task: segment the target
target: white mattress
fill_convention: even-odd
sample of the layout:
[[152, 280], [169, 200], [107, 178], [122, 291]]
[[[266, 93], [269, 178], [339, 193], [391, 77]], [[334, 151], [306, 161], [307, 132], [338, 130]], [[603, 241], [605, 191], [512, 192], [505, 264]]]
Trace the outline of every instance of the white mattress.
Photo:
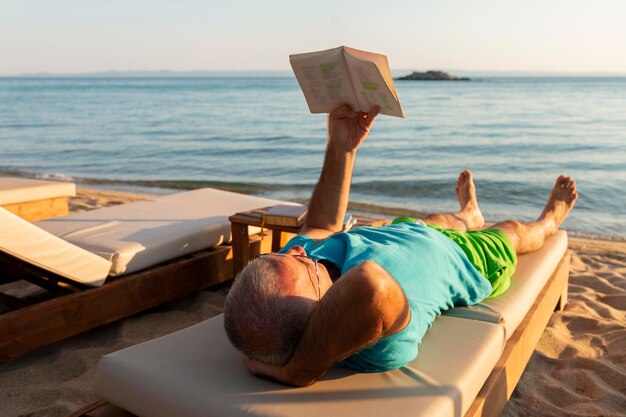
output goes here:
[[296, 416], [356, 416], [426, 416], [431, 417], [460, 416], [467, 410], [499, 358], [504, 345], [504, 330], [500, 325], [470, 320], [445, 317], [438, 318], [423, 340], [418, 358], [406, 367], [388, 372], [367, 374], [336, 368], [313, 386], [302, 388], [290, 388], [250, 375], [241, 360], [240, 354], [229, 344], [223, 326], [222, 314], [214, 318], [170, 335], [104, 356], [98, 365], [95, 388], [98, 396], [141, 417]]
[[4, 205], [28, 202], [48, 199], [60, 197], [70, 197], [75, 195], [75, 183], [32, 179], [8, 177], [0, 177], [0, 205]]
[[110, 275], [128, 274], [154, 265], [169, 260], [230, 241], [230, 224], [227, 217], [239, 212], [285, 202], [275, 200], [245, 195], [208, 188], [162, 196], [154, 199], [78, 213], [62, 217], [41, 221], [36, 223], [40, 228], [73, 244], [88, 251], [99, 255], [112, 263]]
[[111, 262], [99, 256], [65, 241], [43, 230], [35, 225], [0, 207], [0, 251], [36, 266], [66, 278], [82, 283], [95, 286], [102, 285], [109, 273]]

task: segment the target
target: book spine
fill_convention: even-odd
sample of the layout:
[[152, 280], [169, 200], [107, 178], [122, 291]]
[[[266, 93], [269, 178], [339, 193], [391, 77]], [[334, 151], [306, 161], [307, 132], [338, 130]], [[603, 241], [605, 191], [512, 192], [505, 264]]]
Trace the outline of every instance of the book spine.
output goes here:
[[[353, 97], [353, 101], [354, 105], [358, 107], [360, 106], [356, 88], [354, 84], [355, 83], [350, 66], [346, 57], [348, 53], [346, 49], [342, 45], [342, 56], [345, 66], [352, 91]], [[359, 111], [359, 108], [353, 108], [352, 111]]]

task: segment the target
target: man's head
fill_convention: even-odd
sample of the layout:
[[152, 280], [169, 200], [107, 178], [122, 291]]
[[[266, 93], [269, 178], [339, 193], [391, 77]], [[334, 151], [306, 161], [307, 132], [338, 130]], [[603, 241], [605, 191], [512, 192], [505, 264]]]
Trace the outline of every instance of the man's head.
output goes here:
[[287, 362], [293, 353], [311, 315], [320, 300], [332, 283], [327, 271], [322, 265], [307, 257], [303, 247], [293, 246], [287, 253], [266, 255], [252, 260], [238, 275], [225, 301], [224, 316], [225, 329], [232, 344], [247, 356], [262, 362], [279, 365]]

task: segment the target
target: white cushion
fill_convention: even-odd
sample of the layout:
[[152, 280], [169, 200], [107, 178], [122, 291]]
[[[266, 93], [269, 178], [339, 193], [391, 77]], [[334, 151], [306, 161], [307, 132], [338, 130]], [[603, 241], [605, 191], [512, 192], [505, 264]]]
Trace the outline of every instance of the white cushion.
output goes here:
[[4, 205], [43, 200], [60, 197], [68, 197], [75, 196], [75, 184], [68, 182], [51, 181], [8, 177], [0, 177], [0, 205]]
[[89, 285], [95, 286], [102, 285], [109, 273], [111, 262], [55, 236], [26, 221], [0, 207], [0, 251], [66, 278]]
[[510, 287], [505, 293], [497, 297], [489, 299], [473, 306], [453, 308], [444, 314], [448, 316], [461, 317], [490, 322], [500, 322], [505, 326], [507, 339], [511, 337], [525, 316], [566, 252], [568, 245], [567, 233], [563, 230], [559, 230], [556, 235], [548, 239], [541, 250], [531, 253], [519, 256], [515, 274], [512, 278]]
[[230, 224], [227, 218], [237, 212], [283, 203], [275, 200], [245, 195], [208, 188], [178, 193], [147, 200], [78, 213], [38, 222], [37, 226], [63, 239], [111, 261], [111, 275], [128, 274], [175, 258], [230, 241]]
[[95, 388], [98, 396], [141, 417], [270, 416], [395, 416], [427, 417], [459, 416], [465, 413], [499, 358], [504, 345], [504, 331], [501, 325], [457, 318], [439, 317], [425, 336], [417, 359], [406, 367], [389, 372], [368, 374], [336, 368], [314, 385], [306, 388], [290, 388], [250, 375], [243, 364], [240, 355], [228, 342], [221, 315], [173, 334], [104, 356], [98, 365]]

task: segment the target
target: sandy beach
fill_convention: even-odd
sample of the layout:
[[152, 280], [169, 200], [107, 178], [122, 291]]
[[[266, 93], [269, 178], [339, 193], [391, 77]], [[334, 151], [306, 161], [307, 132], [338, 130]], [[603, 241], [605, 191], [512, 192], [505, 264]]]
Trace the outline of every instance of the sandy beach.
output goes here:
[[[554, 314], [503, 415], [508, 417], [521, 416], [626, 416], [626, 242], [616, 242], [571, 238], [572, 259], [569, 289], [569, 302], [564, 312]], [[91, 331], [0, 364], [0, 416], [62, 417], [96, 400], [93, 389], [96, 365], [102, 355], [184, 328], [221, 313], [226, 291], [225, 286], [208, 290]], [[80, 189], [70, 203], [70, 211], [79, 211], [144, 199], [150, 196], [118, 192]]]

